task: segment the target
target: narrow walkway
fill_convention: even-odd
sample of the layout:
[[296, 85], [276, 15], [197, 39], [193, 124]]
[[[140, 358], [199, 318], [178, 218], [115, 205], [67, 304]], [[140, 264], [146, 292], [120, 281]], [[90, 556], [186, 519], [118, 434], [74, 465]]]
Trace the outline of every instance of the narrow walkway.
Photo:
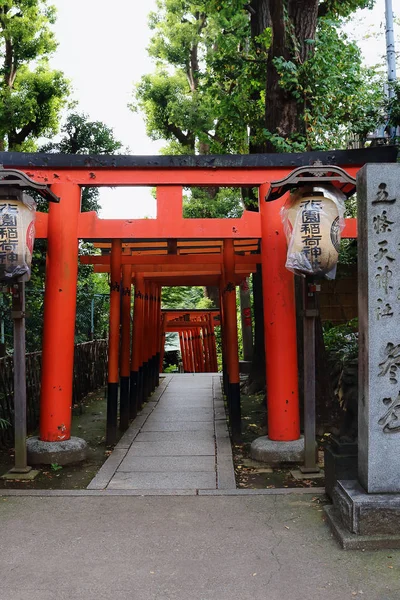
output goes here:
[[178, 493], [197, 494], [200, 490], [236, 489], [230, 441], [221, 391], [220, 377], [215, 374], [180, 374], [165, 376], [157, 389], [90, 484], [87, 489], [141, 490], [147, 493], [151, 490], [157, 493]]

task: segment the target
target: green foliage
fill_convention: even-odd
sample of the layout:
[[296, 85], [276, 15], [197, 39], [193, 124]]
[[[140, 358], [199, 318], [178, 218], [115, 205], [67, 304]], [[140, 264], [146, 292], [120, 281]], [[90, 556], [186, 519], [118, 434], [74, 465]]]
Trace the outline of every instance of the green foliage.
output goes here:
[[393, 86], [394, 96], [388, 102], [387, 107], [388, 121], [388, 125], [395, 127], [400, 127], [400, 83], [396, 82]]
[[48, 59], [57, 46], [55, 39], [50, 27], [55, 22], [55, 8], [48, 5], [47, 0], [0, 0], [0, 150], [31, 151], [36, 150], [36, 139], [41, 136], [51, 136], [58, 132], [61, 109], [66, 105], [69, 94], [69, 84], [62, 72], [50, 69]]
[[162, 308], [177, 309], [193, 309], [198, 307], [198, 303], [204, 298], [204, 292], [202, 287], [194, 287], [183, 286], [179, 287], [163, 287], [162, 292]]
[[357, 331], [358, 327], [358, 323], [357, 319], [353, 319], [347, 323], [342, 325], [334, 326], [328, 323], [324, 325], [324, 333], [323, 331], [325, 347], [330, 357], [335, 358], [343, 362], [358, 357], [358, 335]]
[[6, 419], [0, 418], [0, 429], [4, 430], [11, 426], [11, 424]]
[[314, 150], [326, 150], [331, 148], [345, 147], [350, 133], [358, 136], [365, 142], [367, 134], [375, 129], [384, 119], [384, 104], [383, 81], [373, 70], [363, 67], [360, 50], [355, 43], [350, 41], [340, 29], [340, 22], [329, 19], [320, 19], [314, 44], [315, 49], [305, 62], [290, 60], [278, 57], [273, 60], [280, 77], [280, 84], [298, 103], [298, 112], [304, 124], [304, 134], [294, 134], [287, 139], [281, 137], [276, 134], [264, 131], [265, 135], [275, 146], [278, 152]]
[[[122, 143], [114, 138], [113, 130], [103, 123], [99, 121], [90, 121], [88, 115], [74, 112], [68, 114], [65, 122], [61, 129], [62, 137], [58, 142], [50, 142], [40, 148], [41, 152], [76, 154], [116, 154], [122, 147]], [[94, 211], [98, 211], [100, 207], [98, 202], [99, 194], [99, 190], [95, 187], [83, 188], [82, 193], [82, 203], [81, 212]], [[41, 203], [40, 210], [48, 210]]]
[[183, 206], [183, 214], [185, 218], [238, 218], [242, 215], [243, 209], [243, 205], [241, 199], [240, 190], [236, 188], [220, 188], [212, 198], [210, 191], [206, 188], [193, 188], [190, 194], [184, 195]]
[[[249, 22], [244, 0], [234, 2], [161, 0], [157, 3], [158, 11], [150, 15], [150, 25], [154, 31], [148, 53], [157, 61], [155, 73], [144, 76], [135, 89], [134, 98], [131, 109], [144, 111], [148, 134], [155, 139], [177, 140], [186, 153], [198, 152], [205, 153], [247, 152], [248, 147], [248, 122], [262, 121], [264, 108], [262, 98], [265, 87], [265, 68], [266, 52], [271, 39], [268, 30], [257, 40], [249, 40]], [[253, 100], [255, 90], [260, 98]]]
[[319, 3], [319, 17], [315, 39], [304, 40], [310, 49], [304, 61], [297, 50], [301, 40], [295, 39], [294, 26], [286, 14], [285, 32], [275, 31], [275, 35], [286, 35], [289, 55], [271, 57], [288, 99], [295, 98], [300, 122], [298, 130], [287, 135], [276, 131], [268, 131], [265, 126], [265, 115], [269, 107], [265, 92], [267, 88], [267, 58], [271, 49], [272, 29], [267, 27], [260, 37], [251, 37], [248, 3], [243, 0], [232, 2], [205, 0], [194, 2], [187, 0], [158, 0], [156, 13], [150, 14], [150, 25], [154, 32], [148, 52], [156, 62], [156, 72], [144, 76], [136, 87], [131, 107], [144, 113], [148, 132], [151, 137], [168, 141], [167, 151], [173, 153], [248, 153], [250, 140], [254, 147], [268, 143], [278, 152], [326, 149], [345, 146], [350, 135], [357, 135], [363, 140], [383, 119], [385, 108], [382, 80], [374, 71], [362, 67], [359, 48], [346, 37], [341, 28], [342, 22], [358, 8], [371, 8], [372, 0], [326, 0]]
[[178, 365], [174, 364], [172, 364], [163, 368], [163, 372], [168, 373], [174, 373], [178, 372]]
[[213, 301], [209, 298], [205, 296], [204, 297], [200, 299], [197, 303], [196, 308], [199, 309], [204, 309], [206, 310], [211, 309], [215, 306], [213, 306]]

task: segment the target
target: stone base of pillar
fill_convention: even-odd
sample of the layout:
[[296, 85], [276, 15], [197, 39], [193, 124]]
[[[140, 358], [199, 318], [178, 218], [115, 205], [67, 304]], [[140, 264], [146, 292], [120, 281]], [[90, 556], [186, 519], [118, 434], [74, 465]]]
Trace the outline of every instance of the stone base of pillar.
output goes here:
[[262, 436], [252, 442], [250, 451], [252, 459], [266, 463], [270, 465], [276, 465], [286, 463], [299, 463], [304, 461], [304, 438], [302, 435], [299, 440], [289, 441], [277, 441], [271, 440], [266, 436]]
[[252, 361], [241, 360], [239, 362], [239, 372], [242, 374], [249, 374], [251, 370]]
[[400, 494], [389, 493], [385, 494], [367, 494], [357, 480], [350, 480], [346, 481], [338, 481], [333, 494], [333, 504], [324, 508], [330, 526], [336, 538], [343, 549], [377, 549], [384, 548], [391, 549], [400, 548]]
[[29, 465], [52, 464], [66, 465], [80, 462], [86, 459], [88, 454], [88, 446], [85, 440], [77, 437], [72, 437], [68, 440], [57, 442], [48, 442], [40, 440], [38, 437], [32, 437], [27, 439], [27, 449], [28, 461]]
[[333, 437], [329, 440], [324, 450], [325, 491], [328, 497], [332, 499], [334, 489], [338, 480], [352, 480], [357, 478], [358, 470], [358, 447], [357, 442], [343, 442]]

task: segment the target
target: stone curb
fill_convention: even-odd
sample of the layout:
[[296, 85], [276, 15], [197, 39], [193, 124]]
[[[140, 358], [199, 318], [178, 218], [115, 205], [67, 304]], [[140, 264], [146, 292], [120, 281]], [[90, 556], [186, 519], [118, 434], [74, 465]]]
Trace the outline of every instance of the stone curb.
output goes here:
[[92, 489], [72, 490], [18, 490], [14, 489], [0, 490], [0, 497], [95, 497], [118, 496], [224, 496], [249, 496], [272, 495], [310, 495], [321, 496], [325, 494], [325, 489], [320, 487], [316, 488], [287, 488], [265, 489], [243, 489], [221, 490], [175, 490], [171, 489], [161, 490], [113, 490], [109, 489], [97, 490]]

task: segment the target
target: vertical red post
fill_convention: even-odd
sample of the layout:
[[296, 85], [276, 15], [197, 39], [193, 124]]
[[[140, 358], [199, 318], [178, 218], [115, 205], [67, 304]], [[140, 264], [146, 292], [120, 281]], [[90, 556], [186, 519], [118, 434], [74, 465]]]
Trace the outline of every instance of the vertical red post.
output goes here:
[[150, 393], [150, 371], [149, 358], [150, 338], [149, 340], [150, 332], [150, 282], [145, 279], [144, 313], [144, 324], [143, 347], [143, 401], [146, 401]]
[[47, 442], [64, 441], [70, 439], [73, 395], [73, 376], [78, 258], [78, 242], [77, 235], [81, 196], [81, 188], [74, 184], [65, 183], [52, 185], [52, 191], [61, 198], [59, 204], [51, 203], [49, 208], [48, 227], [48, 244], [46, 264], [45, 306], [43, 340], [40, 415], [40, 439]]
[[225, 304], [224, 300], [225, 278], [224, 273], [221, 274], [219, 289], [220, 311], [220, 326], [221, 340], [222, 362], [223, 388], [225, 396], [228, 398], [228, 385], [227, 362], [227, 350], [226, 348], [227, 344], [225, 328]]
[[214, 372], [218, 372], [218, 361], [216, 343], [215, 331], [214, 327], [213, 318], [211, 314], [209, 315], [210, 339], [210, 343], [212, 359], [212, 371]]
[[239, 368], [238, 345], [237, 320], [236, 299], [235, 272], [235, 261], [233, 239], [225, 239], [223, 251], [224, 264], [225, 287], [223, 292], [225, 317], [224, 328], [226, 335], [227, 362], [228, 378], [228, 394], [230, 414], [230, 422], [233, 437], [240, 435], [241, 431], [240, 383]]
[[156, 386], [159, 386], [160, 382], [160, 372], [162, 371], [162, 367], [165, 349], [165, 322], [162, 317], [161, 306], [161, 285], [157, 284], [156, 289], [156, 317], [157, 321], [156, 326], [157, 326], [156, 347]]
[[181, 356], [182, 362], [183, 372], [186, 372], [186, 357], [184, 341], [183, 336], [183, 331], [180, 331], [179, 334], [180, 346], [181, 352]]
[[157, 307], [158, 309], [157, 296], [157, 284], [153, 283], [152, 286], [152, 327], [152, 332], [151, 336], [152, 344], [151, 358], [152, 370], [152, 390], [153, 392], [157, 385], [157, 373], [159, 369], [157, 361], [158, 331], [158, 314]]
[[202, 360], [201, 354], [200, 341], [199, 328], [196, 327], [193, 332], [194, 349], [195, 353], [196, 367], [196, 371], [198, 372], [202, 372]]
[[141, 406], [142, 382], [143, 341], [143, 326], [144, 322], [143, 309], [144, 296], [145, 292], [144, 285], [143, 273], [135, 273], [133, 321], [132, 346], [130, 385], [130, 414], [131, 418], [135, 418], [137, 414], [137, 410]]
[[190, 358], [191, 368], [191, 372], [195, 373], [196, 372], [196, 368], [195, 355], [194, 348], [193, 331], [189, 329], [188, 334], [188, 341]]
[[121, 352], [120, 375], [120, 429], [124, 431], [129, 427], [130, 409], [130, 396], [129, 392], [130, 376], [130, 325], [131, 293], [132, 271], [131, 265], [122, 265], [122, 308], [121, 331]]
[[107, 409], [107, 422], [106, 443], [110, 445], [116, 443], [118, 403], [119, 362], [120, 329], [121, 297], [120, 286], [121, 288], [121, 260], [122, 248], [120, 239], [114, 239], [112, 242], [110, 264], [110, 304], [109, 327], [108, 368], [108, 386]]
[[188, 331], [184, 330], [183, 333], [183, 338], [185, 350], [186, 362], [185, 372], [189, 372], [188, 373], [192, 371], [191, 360], [189, 347], [188, 336]]
[[[166, 319], [166, 315], [161, 314], [160, 330], [159, 337], [159, 351], [157, 356], [158, 374], [158, 386], [159, 384], [159, 373], [163, 371], [163, 362], [165, 354], [165, 341]], [[160, 312], [161, 313], [161, 309]]]
[[285, 268], [287, 246], [280, 215], [280, 209], [284, 202], [283, 198], [273, 202], [264, 201], [270, 189], [269, 183], [260, 187], [260, 207], [262, 236], [261, 247], [261, 254], [266, 360], [266, 374], [268, 406], [268, 438], [277, 441], [292, 441], [300, 438], [299, 400], [298, 395], [298, 377], [294, 275]]
[[202, 339], [204, 351], [205, 369], [207, 373], [211, 372], [211, 356], [209, 342], [210, 341], [209, 330], [207, 320], [207, 316], [202, 319], [203, 323], [202, 328]]

